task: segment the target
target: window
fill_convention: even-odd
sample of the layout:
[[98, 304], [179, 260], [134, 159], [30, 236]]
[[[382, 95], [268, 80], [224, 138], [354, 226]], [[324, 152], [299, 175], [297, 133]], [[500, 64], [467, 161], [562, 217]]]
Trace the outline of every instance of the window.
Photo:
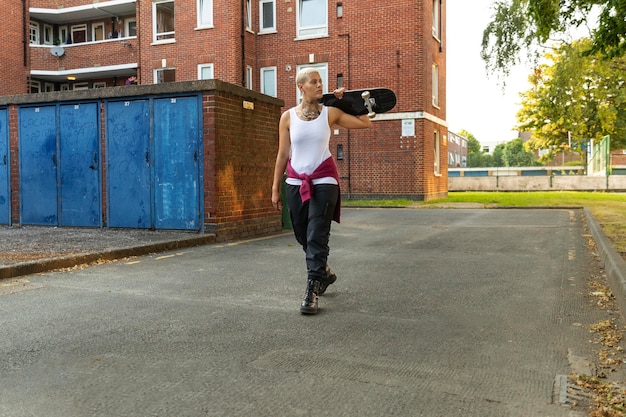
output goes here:
[[55, 91], [55, 87], [53, 83], [44, 83], [44, 92], [53, 92]]
[[264, 67], [266, 68], [261, 68], [261, 72], [260, 76], [261, 80], [261, 91], [262, 93], [273, 97], [277, 97], [277, 72], [276, 67]]
[[440, 0], [432, 0], [432, 35], [438, 40], [440, 40]]
[[434, 173], [435, 175], [439, 175], [441, 174], [440, 169], [440, 142], [439, 131], [434, 131]]
[[105, 88], [106, 86], [106, 82], [94, 82], [93, 84], [93, 88], [95, 89], [100, 88]]
[[155, 42], [172, 40], [173, 41], [175, 37], [174, 24], [174, 1], [153, 2], [153, 38]]
[[[321, 77], [323, 85], [323, 94], [328, 93], [328, 63], [319, 63], [317, 64], [310, 64], [298, 65], [296, 71], [298, 72], [304, 68], [312, 68], [316, 69], [319, 73]], [[302, 98], [300, 90], [296, 86], [297, 102], [300, 103]]]
[[253, 83], [252, 71], [252, 67], [248, 66], [246, 66], [246, 88], [251, 89], [252, 89]]
[[161, 69], [156, 69], [154, 75], [155, 84], [170, 82], [174, 82], [175, 80], [175, 69], [173, 68], [159, 68]]
[[199, 65], [198, 66], [198, 80], [214, 79], [214, 65], [212, 64], [201, 64]]
[[260, 14], [259, 12], [260, 20], [260, 32], [272, 32], [276, 30], [275, 23], [276, 19], [275, 12], [275, 0], [260, 0]]
[[31, 80], [30, 83], [30, 93], [40, 93], [41, 91], [41, 85], [40, 81], [35, 81]]
[[69, 91], [70, 89], [70, 88], [69, 84], [61, 84], [60, 87], [60, 91]]
[[71, 43], [71, 39], [69, 38], [69, 34], [67, 26], [59, 26], [58, 30], [59, 32], [59, 36], [60, 44], [64, 44]]
[[53, 27], [50, 25], [44, 24], [43, 27], [43, 32], [44, 44], [48, 45], [52, 45], [53, 43]]
[[104, 32], [104, 23], [102, 22], [97, 22], [99, 23], [94, 23], [92, 26], [92, 41], [101, 41], [105, 39]]
[[74, 83], [72, 89], [76, 91], [77, 90], [88, 90], [89, 86], [88, 82], [83, 82], [79, 83]]
[[439, 100], [438, 102], [439, 94], [439, 69], [437, 64], [433, 64], [432, 67], [432, 102], [433, 106], [438, 107], [439, 105]]
[[247, 0], [245, 1], [246, 15], [246, 29], [250, 31], [252, 30], [252, 11], [251, 0]]
[[213, 27], [213, 0], [197, 0], [197, 23], [198, 27]]
[[38, 44], [40, 43], [39, 30], [39, 23], [31, 21], [30, 24], [29, 28], [30, 44]]
[[75, 25], [71, 26], [71, 43], [81, 43], [86, 42], [87, 26], [86, 24], [83, 24], [79, 25]]
[[297, 37], [315, 37], [324, 36], [328, 34], [327, 21], [327, 0], [298, 0], [298, 8]]
[[129, 18], [124, 20], [124, 29], [125, 37], [133, 37], [137, 36], [136, 25], [136, 18]]

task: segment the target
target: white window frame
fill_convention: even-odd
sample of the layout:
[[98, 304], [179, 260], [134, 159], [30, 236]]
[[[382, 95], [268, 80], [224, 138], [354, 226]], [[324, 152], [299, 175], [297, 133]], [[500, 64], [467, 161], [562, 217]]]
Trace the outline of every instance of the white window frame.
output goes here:
[[[175, 42], [175, 25], [173, 31], [162, 32], [158, 32], [157, 15], [157, 10], [158, 6], [166, 3], [170, 3], [174, 9], [174, 0], [163, 0], [161, 1], [156, 1], [152, 3], [153, 43], [171, 43]], [[175, 23], [175, 10], [174, 12], [173, 19]]]
[[[198, 64], [198, 80], [214, 79], [215, 78], [214, 69], [214, 64], [210, 63], [212, 64]], [[210, 72], [211, 77], [207, 78], [208, 77], [203, 77], [203, 73], [205, 70], [209, 70]]]
[[107, 82], [94, 82], [92, 86], [94, 89], [101, 88], [105, 88], [107, 86], [106, 83]]
[[[124, 20], [124, 37], [136, 37], [137, 29], [136, 22], [136, 18], [132, 17], [134, 18], [128, 18]], [[135, 34], [133, 35], [130, 34], [130, 27], [133, 22], [135, 25]]]
[[[323, 92], [324, 94], [328, 93], [328, 63], [324, 62], [326, 63], [306, 64], [297, 65], [296, 70], [296, 75], [302, 68], [312, 68], [316, 69], [319, 73], [322, 79], [323, 87]], [[302, 95], [296, 84], [296, 95], [297, 103], [300, 103], [302, 100]]]
[[440, 133], [437, 129], [434, 132], [434, 144], [433, 142], [434, 148], [434, 173], [436, 176], [441, 175], [441, 170], [440, 155], [441, 151], [440, 144]]
[[[276, 7], [275, 0], [260, 0], [259, 5], [259, 33], [276, 33]], [[264, 26], [264, 7], [267, 5], [271, 5], [272, 11], [272, 26]]]
[[53, 45], [54, 41], [53, 32], [53, 26], [44, 23], [43, 28], [43, 40], [45, 45]]
[[175, 67], [165, 67], [161, 68], [158, 68], [154, 70], [153, 74], [154, 84], [164, 83], [170, 81], [167, 81], [159, 82], [159, 75], [161, 72], [168, 71], [174, 71], [174, 79], [175, 77]]
[[213, 5], [213, 0], [197, 0], [197, 8], [196, 6], [197, 14], [197, 28], [213, 28], [214, 26], [213, 16], [214, 12]]
[[53, 92], [55, 91], [55, 87], [54, 83], [49, 83], [45, 82], [44, 85], [44, 92]]
[[40, 34], [39, 27], [40, 27], [38, 22], [30, 21], [29, 26], [29, 43], [38, 45], [40, 42]]
[[245, 15], [245, 20], [246, 30], [251, 31], [252, 31], [252, 0], [245, 0], [245, 8], [246, 6]]
[[69, 84], [65, 83], [64, 84], [60, 84], [60, 91], [70, 91], [70, 87]]
[[78, 83], [74, 83], [72, 86], [72, 90], [76, 91], [81, 90], [88, 90], [89, 88], [89, 83], [87, 82], [82, 82]]
[[[74, 33], [84, 31], [85, 33], [85, 42], [87, 42], [87, 25], [85, 24], [80, 24], [76, 25], [72, 25], [70, 29], [71, 33], [71, 35], [72, 43], [76, 43], [76, 41], [74, 37]], [[83, 42], [79, 42], [79, 43], [83, 43]]]
[[91, 37], [92, 35], [91, 39], [93, 42], [97, 41], [96, 38], [96, 32], [99, 28], [101, 30], [101, 34], [102, 38], [101, 41], [103, 41], [106, 39], [104, 22], [97, 22], [92, 24]]
[[41, 91], [41, 82], [39, 81], [34, 80], [30, 80], [29, 86], [30, 88], [29, 89], [30, 93], [40, 93]]
[[68, 27], [65, 25], [63, 25], [58, 27], [60, 44], [64, 46], [67, 42], [68, 36]]
[[438, 42], [440, 39], [440, 0], [432, 0], [432, 35]]
[[253, 82], [253, 70], [251, 66], [246, 66], [246, 88], [252, 90]]
[[432, 105], [438, 108], [439, 108], [439, 67], [436, 63], [432, 63]]
[[[328, 0], [297, 0], [297, 11], [296, 15], [297, 23], [297, 39], [315, 38], [328, 36]], [[315, 1], [323, 3], [324, 10], [325, 16], [325, 20], [324, 24], [320, 25], [312, 26], [302, 26], [302, 21], [301, 17], [302, 11], [302, 1]]]
[[[270, 67], [264, 67], [260, 69], [260, 83], [261, 93], [274, 97], [277, 97], [277, 67], [274, 66]], [[272, 79], [272, 86], [273, 91], [267, 91], [268, 89], [265, 82], [266, 76], [270, 76]]]

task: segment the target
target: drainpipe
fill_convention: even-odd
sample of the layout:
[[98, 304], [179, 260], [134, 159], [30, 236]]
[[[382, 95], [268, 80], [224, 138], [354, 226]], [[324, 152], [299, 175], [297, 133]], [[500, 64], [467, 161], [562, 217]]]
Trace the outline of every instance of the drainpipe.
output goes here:
[[251, 86], [246, 86], [247, 79], [246, 74], [245, 51], [245, 34], [246, 26], [245, 22], [246, 18], [246, 13], [245, 6], [246, 0], [241, 0], [241, 12], [240, 16], [241, 30], [241, 67], [242, 73], [241, 86], [251, 89]]
[[28, 27], [27, 28], [26, 15], [27, 12], [26, 7], [26, 1], [22, 0], [22, 8], [23, 13], [22, 17], [23, 25], [23, 64], [25, 67], [28, 65], [27, 56], [27, 39], [26, 35]]
[[[351, 199], [351, 131], [349, 128], [347, 131], [347, 151], [348, 161], [347, 165], [348, 171], [348, 175], [347, 173], [348, 180], [347, 199]], [[350, 66], [351, 58], [351, 38], [349, 33], [346, 34], [339, 34], [339, 37], [346, 37], [347, 41], [347, 63], [348, 61], [347, 70], [347, 75], [348, 81], [345, 86], [348, 90], [351, 82], [351, 70], [350, 72], [351, 64]]]

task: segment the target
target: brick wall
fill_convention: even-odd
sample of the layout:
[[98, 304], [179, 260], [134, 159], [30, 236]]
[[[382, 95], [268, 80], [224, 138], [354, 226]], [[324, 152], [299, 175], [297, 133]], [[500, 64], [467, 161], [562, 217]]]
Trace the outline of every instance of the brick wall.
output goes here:
[[0, 44], [3, 48], [0, 52], [0, 65], [3, 75], [0, 79], [0, 90], [1, 94], [21, 94], [27, 92], [28, 78], [28, 68], [25, 62], [25, 54], [23, 41], [28, 42], [28, 27], [24, 28], [23, 22], [23, 5], [21, 2], [8, 2], [3, 5], [4, 20], [2, 29], [0, 32]]

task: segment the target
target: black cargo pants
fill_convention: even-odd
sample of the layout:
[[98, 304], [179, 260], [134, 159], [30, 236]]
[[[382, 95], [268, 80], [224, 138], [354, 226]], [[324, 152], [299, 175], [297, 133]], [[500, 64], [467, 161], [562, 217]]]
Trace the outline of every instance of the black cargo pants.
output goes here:
[[314, 185], [311, 199], [303, 204], [299, 191], [300, 187], [287, 184], [286, 195], [291, 221], [296, 239], [301, 245], [306, 255], [307, 278], [320, 281], [325, 275], [325, 270], [329, 253], [329, 241], [331, 224], [339, 195], [339, 186], [331, 184], [322, 184]]

